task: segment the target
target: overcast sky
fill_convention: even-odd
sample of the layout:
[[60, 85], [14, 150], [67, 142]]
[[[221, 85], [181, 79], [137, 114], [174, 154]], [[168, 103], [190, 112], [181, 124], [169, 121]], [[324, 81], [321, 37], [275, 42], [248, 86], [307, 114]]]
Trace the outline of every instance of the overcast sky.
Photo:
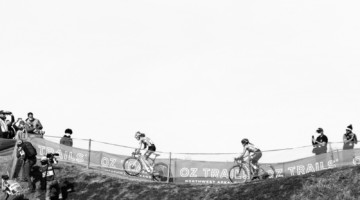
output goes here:
[[73, 128], [75, 138], [87, 138], [130, 146], [138, 146], [133, 134], [137, 131], [144, 132], [153, 140], [160, 151], [184, 152], [242, 152], [241, 139], [246, 137], [262, 150], [309, 145], [317, 127], [323, 127], [330, 141], [337, 142], [341, 141], [347, 125], [353, 124], [355, 133], [360, 132], [360, 22], [360, 1], [307, 0], [280, 0], [230, 1], [190, 0], [172, 1], [166, 0], [144, 1], [111, 0], [105, 1], [84, 0], [40, 1], [8, 1], [0, 0], [0, 70], [2, 84], [0, 109], [12, 111], [16, 117], [26, 118], [26, 114], [31, 111], [42, 123], [47, 135], [62, 136], [66, 128]]

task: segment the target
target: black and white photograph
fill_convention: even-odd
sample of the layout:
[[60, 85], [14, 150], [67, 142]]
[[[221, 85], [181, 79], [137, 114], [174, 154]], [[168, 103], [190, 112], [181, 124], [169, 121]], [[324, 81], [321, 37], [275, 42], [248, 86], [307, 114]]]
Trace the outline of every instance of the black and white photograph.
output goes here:
[[180, 1], [158, 0], [151, 1], [107, 0], [18, 1], [0, 0], [0, 167], [2, 186], [0, 199], [51, 200], [197, 200], [234, 199], [297, 200], [360, 199], [360, 148], [357, 137], [360, 130], [360, 2], [355, 0], [342, 1], [330, 0], [264, 0], [244, 1], [184, 0]]

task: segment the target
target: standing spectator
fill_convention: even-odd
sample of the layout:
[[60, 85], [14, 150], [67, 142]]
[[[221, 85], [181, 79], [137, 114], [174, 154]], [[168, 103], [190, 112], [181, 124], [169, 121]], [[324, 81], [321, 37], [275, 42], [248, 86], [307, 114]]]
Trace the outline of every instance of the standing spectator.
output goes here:
[[21, 118], [18, 118], [16, 122], [13, 125], [13, 127], [16, 133], [14, 138], [17, 139], [27, 139], [28, 137], [27, 129], [29, 129], [29, 125], [24, 122]]
[[18, 150], [17, 157], [21, 159], [22, 158], [24, 163], [23, 164], [23, 176], [22, 181], [27, 181], [29, 189], [32, 190], [34, 189], [32, 183], [30, 176], [30, 172], [32, 167], [36, 164], [36, 157], [37, 153], [36, 150], [30, 142], [22, 141], [23, 140], [18, 140], [17, 143]]
[[71, 137], [72, 133], [72, 130], [70, 129], [66, 129], [65, 131], [65, 135], [61, 138], [60, 143], [61, 144], [68, 146], [72, 146], [71, 147], [73, 146], [73, 141]]
[[347, 125], [346, 132], [343, 136], [343, 140], [344, 144], [343, 146], [343, 150], [354, 149], [354, 144], [357, 144], [357, 139], [356, 134], [352, 132], [353, 128], [351, 124], [348, 127]]
[[0, 138], [9, 138], [9, 134], [11, 131], [9, 133], [9, 128], [11, 128], [11, 126], [13, 122], [13, 121], [10, 121], [6, 119], [6, 115], [10, 115], [12, 116], [12, 120], [15, 119], [14, 118], [11, 112], [7, 111], [0, 110]]
[[15, 137], [16, 130], [15, 132], [15, 129], [13, 127], [13, 125], [15, 121], [14, 115], [10, 112], [9, 111], [11, 118], [12, 119], [8, 120], [5, 121], [8, 128], [8, 137], [6, 138], [11, 139]]
[[5, 122], [6, 118], [5, 114], [3, 110], [0, 110], [0, 138], [5, 138], [7, 136], [7, 132], [8, 132], [7, 126]]
[[351, 124], [346, 128], [346, 132], [343, 136], [343, 140], [344, 144], [343, 147], [342, 156], [343, 162], [350, 163], [352, 162], [354, 155], [354, 151], [353, 151], [355, 143], [356, 145], [357, 143], [357, 139], [356, 135], [352, 131], [353, 128]]
[[43, 133], [42, 129], [43, 129], [42, 123], [41, 125], [40, 120], [36, 119], [33, 117], [33, 113], [31, 112], [28, 113], [28, 119], [27, 117], [26, 122], [29, 126], [28, 130], [27, 131], [28, 133], [33, 134], [41, 134]]
[[315, 139], [313, 135], [312, 138], [312, 143], [313, 147], [314, 147], [312, 152], [316, 154], [314, 155], [319, 155], [327, 152], [327, 147], [328, 139], [326, 135], [324, 135], [324, 132], [322, 128], [319, 128], [315, 131], [319, 134], [321, 134]]

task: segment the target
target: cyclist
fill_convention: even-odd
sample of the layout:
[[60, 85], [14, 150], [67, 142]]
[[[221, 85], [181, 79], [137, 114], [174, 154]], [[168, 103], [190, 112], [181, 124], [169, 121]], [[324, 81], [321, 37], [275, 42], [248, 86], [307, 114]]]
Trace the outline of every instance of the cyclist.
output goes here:
[[156, 148], [154, 144], [150, 138], [146, 137], [145, 138], [145, 134], [138, 131], [135, 135], [135, 138], [140, 141], [140, 146], [138, 150], [139, 152], [143, 144], [144, 146], [143, 150], [144, 149], [146, 149], [146, 153], [144, 154], [146, 162], [147, 161], [148, 161], [149, 156], [156, 151]]
[[240, 159], [244, 157], [247, 152], [249, 156], [252, 164], [255, 171], [254, 173], [254, 177], [258, 176], [259, 167], [258, 164], [259, 159], [262, 157], [262, 153], [260, 149], [255, 147], [252, 143], [250, 143], [248, 139], [245, 138], [241, 140], [241, 142], [244, 148], [243, 153], [236, 159]]

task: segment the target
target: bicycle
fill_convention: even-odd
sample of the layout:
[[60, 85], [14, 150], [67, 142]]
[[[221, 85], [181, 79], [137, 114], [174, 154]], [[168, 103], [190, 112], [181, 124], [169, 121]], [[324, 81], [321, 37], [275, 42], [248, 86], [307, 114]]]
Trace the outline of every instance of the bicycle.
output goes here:
[[133, 155], [129, 157], [124, 160], [123, 165], [124, 170], [128, 175], [133, 176], [139, 176], [140, 173], [145, 172], [150, 175], [151, 175], [152, 179], [152, 180], [157, 181], [166, 182], [168, 179], [168, 167], [169, 166], [162, 162], [156, 163], [155, 162], [156, 158], [161, 155], [159, 154], [154, 153], [152, 154], [156, 156], [153, 158], [149, 157], [147, 161], [145, 160], [145, 156], [140, 153], [140, 151], [134, 150], [136, 151], [131, 154]]
[[[256, 179], [263, 180], [269, 178], [275, 178], [276, 176], [276, 172], [273, 166], [269, 164], [263, 164], [258, 166], [259, 170], [258, 171], [258, 175], [255, 175], [255, 171], [254, 166], [251, 162], [250, 158], [248, 162], [246, 161], [245, 161], [243, 157], [239, 158], [235, 158], [234, 161], [235, 165], [230, 168], [228, 173], [228, 177], [231, 182], [234, 183], [244, 183], [248, 181], [249, 180], [251, 181]], [[265, 166], [267, 170], [264, 170]]]

